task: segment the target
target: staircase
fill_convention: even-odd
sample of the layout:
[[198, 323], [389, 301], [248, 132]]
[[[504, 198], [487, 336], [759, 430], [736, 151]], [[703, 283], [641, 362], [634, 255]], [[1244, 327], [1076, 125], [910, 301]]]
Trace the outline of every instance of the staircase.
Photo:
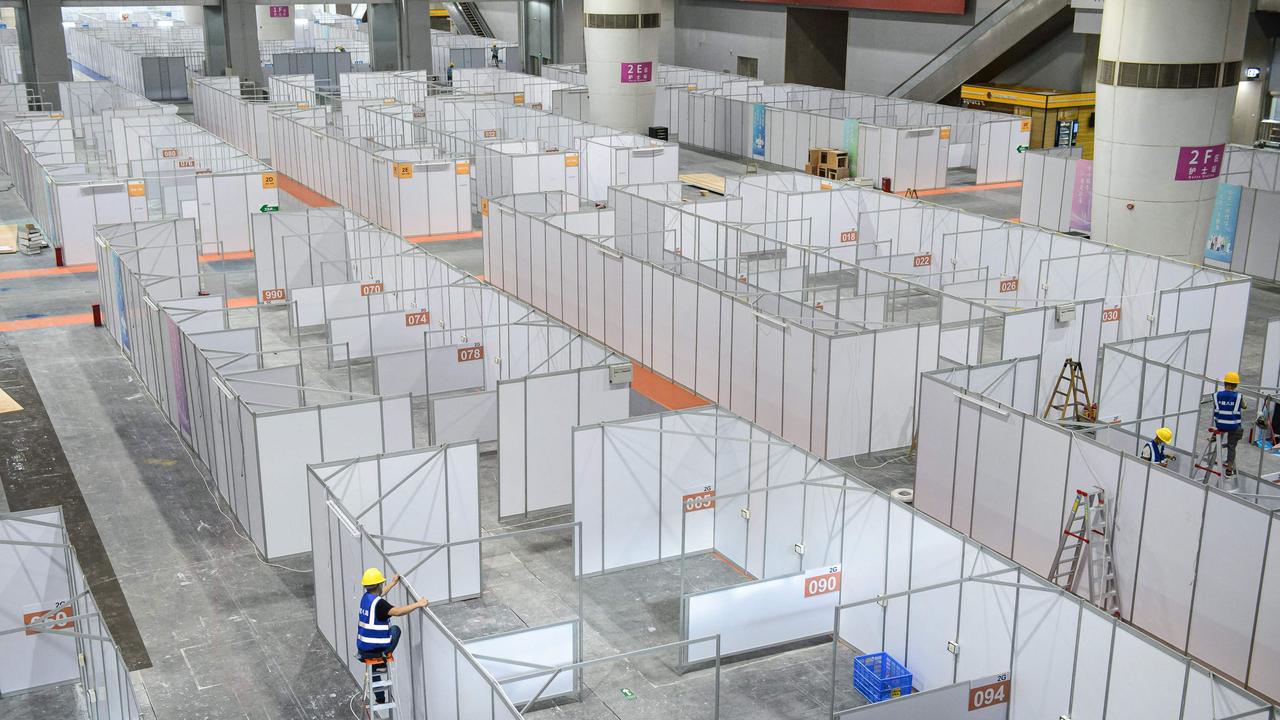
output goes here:
[[1038, 29], [1070, 6], [1070, 0], [1006, 0], [893, 90], [888, 95], [930, 102], [937, 102], [976, 75]]
[[451, 2], [444, 4], [456, 30], [460, 34], [468, 34], [486, 37], [494, 37], [490, 28], [483, 18], [475, 2]]

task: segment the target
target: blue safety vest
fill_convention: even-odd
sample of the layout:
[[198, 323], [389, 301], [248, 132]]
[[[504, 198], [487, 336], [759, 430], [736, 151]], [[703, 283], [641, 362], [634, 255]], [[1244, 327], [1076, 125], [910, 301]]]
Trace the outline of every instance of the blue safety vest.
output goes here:
[[1147, 444], [1150, 455], [1150, 462], [1159, 464], [1165, 462], [1165, 444], [1150, 439]]
[[1242, 410], [1243, 400], [1241, 395], [1238, 391], [1224, 389], [1215, 394], [1214, 418], [1216, 426], [1219, 430], [1228, 431], [1240, 429], [1242, 424]]
[[362, 597], [360, 602], [356, 643], [357, 649], [362, 652], [376, 651], [388, 647], [391, 642], [391, 626], [389, 617], [385, 623], [379, 623], [376, 619], [375, 609], [378, 602], [388, 602], [380, 596], [367, 592]]

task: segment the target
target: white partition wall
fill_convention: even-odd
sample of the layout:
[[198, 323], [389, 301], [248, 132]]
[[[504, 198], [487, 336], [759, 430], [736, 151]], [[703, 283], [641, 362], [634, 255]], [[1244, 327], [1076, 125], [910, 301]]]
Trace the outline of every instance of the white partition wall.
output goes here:
[[128, 671], [94, 600], [69, 540], [60, 508], [48, 508], [0, 514], [0, 577], [6, 578], [0, 589], [3, 602], [0, 617], [0, 693], [4, 696], [66, 683], [78, 683], [80, 692], [77, 699], [91, 720], [133, 720], [141, 716]]
[[1092, 161], [1082, 159], [1082, 149], [1073, 147], [1026, 151], [1019, 220], [1028, 225], [1036, 225], [1060, 232], [1076, 231], [1088, 232], [1091, 227], [1092, 179]]
[[[1094, 440], [1037, 417], [1026, 390], [1036, 372], [1036, 359], [929, 373], [922, 380], [921, 433], [932, 439], [919, 447], [915, 506], [1042, 575], [1047, 574], [1076, 491], [1103, 488], [1109, 506], [1121, 614], [1127, 621], [1259, 692], [1272, 696], [1278, 688], [1268, 611], [1276, 602], [1269, 548], [1274, 520], [1266, 502], [1250, 488], [1237, 496], [1138, 459], [1136, 442], [1164, 422], [1179, 429], [1178, 438], [1195, 437], [1194, 413], [1182, 426], [1155, 407], [1134, 405], [1124, 419], [1138, 419], [1134, 413], [1145, 412], [1142, 433], [1128, 436], [1127, 447], [1118, 450], [1110, 441]], [[1199, 378], [1188, 388], [1162, 364], [1122, 370], [1103, 392], [1128, 392], [1157, 400], [1181, 393], [1198, 399], [1204, 380]], [[1191, 335], [1180, 350], [1171, 341], [1163, 345], [1189, 363], [1203, 362], [1203, 336]], [[1195, 448], [1174, 445], [1182, 469]], [[1108, 372], [1117, 359], [1106, 360]]]

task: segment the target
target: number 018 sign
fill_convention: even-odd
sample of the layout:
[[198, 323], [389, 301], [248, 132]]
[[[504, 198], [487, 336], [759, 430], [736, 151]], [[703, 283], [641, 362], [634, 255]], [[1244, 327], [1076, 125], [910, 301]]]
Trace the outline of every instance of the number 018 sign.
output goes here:
[[994, 706], [1008, 703], [1010, 692], [1010, 676], [1005, 673], [984, 679], [970, 682], [968, 710], [971, 712]]

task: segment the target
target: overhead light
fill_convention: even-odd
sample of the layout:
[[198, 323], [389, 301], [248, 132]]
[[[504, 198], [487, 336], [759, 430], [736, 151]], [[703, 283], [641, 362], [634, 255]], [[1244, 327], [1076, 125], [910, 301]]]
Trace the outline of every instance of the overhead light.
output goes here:
[[1259, 78], [1262, 73], [1262, 69], [1259, 67], [1248, 67], [1245, 71], [1245, 78], [1249, 80], [1254, 80]]

